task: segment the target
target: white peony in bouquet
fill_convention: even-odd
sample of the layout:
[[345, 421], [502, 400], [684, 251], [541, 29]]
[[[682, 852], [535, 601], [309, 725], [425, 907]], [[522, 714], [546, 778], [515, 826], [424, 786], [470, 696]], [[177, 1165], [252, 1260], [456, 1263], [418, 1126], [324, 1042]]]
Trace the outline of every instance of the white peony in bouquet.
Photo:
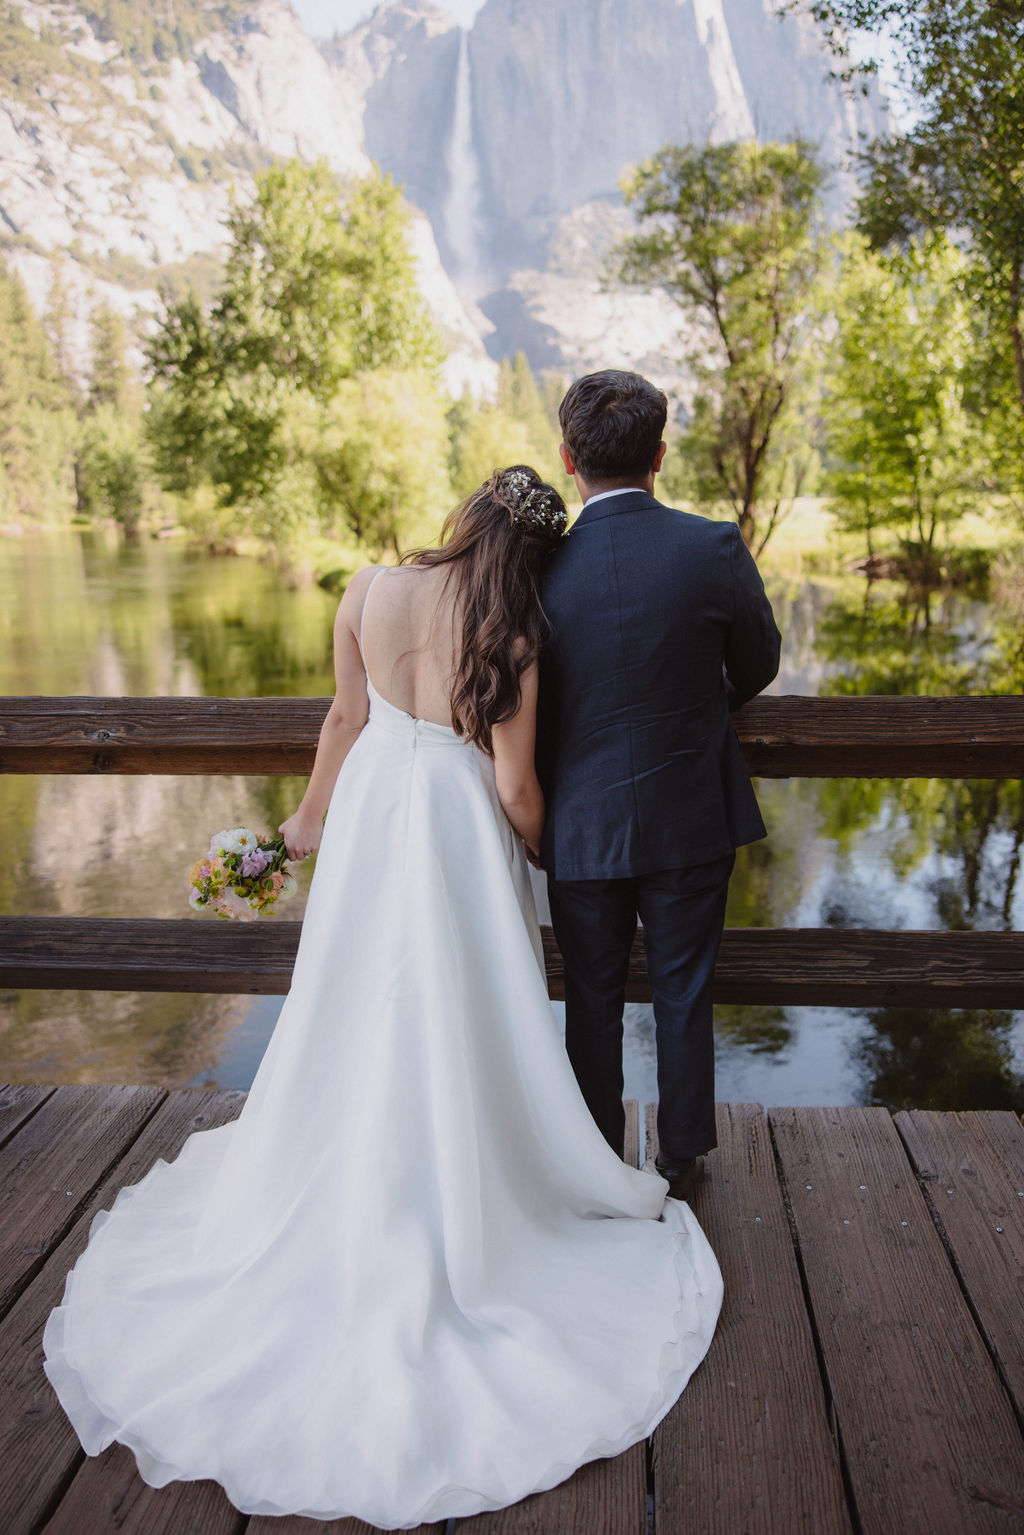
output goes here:
[[193, 865], [189, 874], [190, 890], [189, 903], [193, 910], [213, 909], [218, 915], [228, 919], [253, 920], [264, 914], [271, 914], [278, 899], [289, 899], [296, 893], [297, 883], [293, 875], [284, 869], [287, 857], [283, 837], [259, 837], [246, 827], [219, 831], [211, 839], [208, 853]]

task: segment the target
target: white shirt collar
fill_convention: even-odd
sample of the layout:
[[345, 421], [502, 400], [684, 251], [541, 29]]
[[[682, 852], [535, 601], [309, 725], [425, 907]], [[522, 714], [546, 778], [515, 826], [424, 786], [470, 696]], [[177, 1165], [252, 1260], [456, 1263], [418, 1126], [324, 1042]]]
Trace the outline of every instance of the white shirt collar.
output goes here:
[[626, 494], [631, 494], [643, 491], [643, 487], [632, 487], [626, 486], [591, 495], [584, 504], [584, 507], [589, 506], [601, 500], [611, 497]]

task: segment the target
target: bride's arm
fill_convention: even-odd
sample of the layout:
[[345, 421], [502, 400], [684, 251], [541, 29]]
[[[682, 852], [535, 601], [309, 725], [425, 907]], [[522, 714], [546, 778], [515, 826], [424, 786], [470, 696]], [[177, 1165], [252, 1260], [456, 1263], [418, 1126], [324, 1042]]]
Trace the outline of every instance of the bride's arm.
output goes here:
[[534, 661], [521, 676], [521, 706], [511, 719], [492, 728], [492, 743], [498, 796], [509, 822], [525, 843], [531, 854], [536, 858], [544, 822], [544, 800], [534, 767], [539, 666]]
[[340, 602], [334, 625], [334, 661], [336, 694], [321, 729], [312, 774], [297, 811], [279, 826], [289, 858], [301, 860], [318, 849], [322, 835], [323, 821], [341, 766], [367, 720], [369, 707], [365, 672], [359, 646], [359, 627], [365, 595], [376, 568], [369, 567], [352, 578]]

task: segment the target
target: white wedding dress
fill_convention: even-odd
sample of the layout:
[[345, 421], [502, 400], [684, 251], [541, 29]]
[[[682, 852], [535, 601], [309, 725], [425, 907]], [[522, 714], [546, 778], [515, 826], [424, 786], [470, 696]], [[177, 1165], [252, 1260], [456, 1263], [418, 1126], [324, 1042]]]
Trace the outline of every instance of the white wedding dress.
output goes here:
[[492, 760], [444, 726], [414, 719], [369, 686], [371, 716], [340, 771], [324, 828], [290, 991], [242, 1114], [235, 1123], [191, 1136], [173, 1164], [162, 1161], [101, 1214], [44, 1332], [45, 1370], [89, 1455], [117, 1440], [131, 1448], [147, 1483], [215, 1478], [242, 1512], [357, 1517], [389, 1530], [499, 1507], [556, 1484], [587, 1460], [616, 1454], [649, 1434], [674, 1403], [711, 1344], [723, 1292], [716, 1260], [688, 1204], [667, 1198], [663, 1179], [623, 1164], [596, 1129], [578, 1089], [549, 1004], [526, 862], [498, 801]]

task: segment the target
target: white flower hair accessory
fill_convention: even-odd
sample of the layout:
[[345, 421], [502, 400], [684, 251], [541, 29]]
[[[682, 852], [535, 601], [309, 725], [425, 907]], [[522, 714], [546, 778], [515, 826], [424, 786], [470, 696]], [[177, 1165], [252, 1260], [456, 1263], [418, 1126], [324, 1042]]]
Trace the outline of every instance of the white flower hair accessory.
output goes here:
[[516, 524], [558, 535], [564, 532], [567, 524], [567, 514], [561, 499], [551, 487], [534, 481], [525, 470], [517, 467], [504, 472], [500, 477], [501, 488], [509, 495], [511, 521]]

